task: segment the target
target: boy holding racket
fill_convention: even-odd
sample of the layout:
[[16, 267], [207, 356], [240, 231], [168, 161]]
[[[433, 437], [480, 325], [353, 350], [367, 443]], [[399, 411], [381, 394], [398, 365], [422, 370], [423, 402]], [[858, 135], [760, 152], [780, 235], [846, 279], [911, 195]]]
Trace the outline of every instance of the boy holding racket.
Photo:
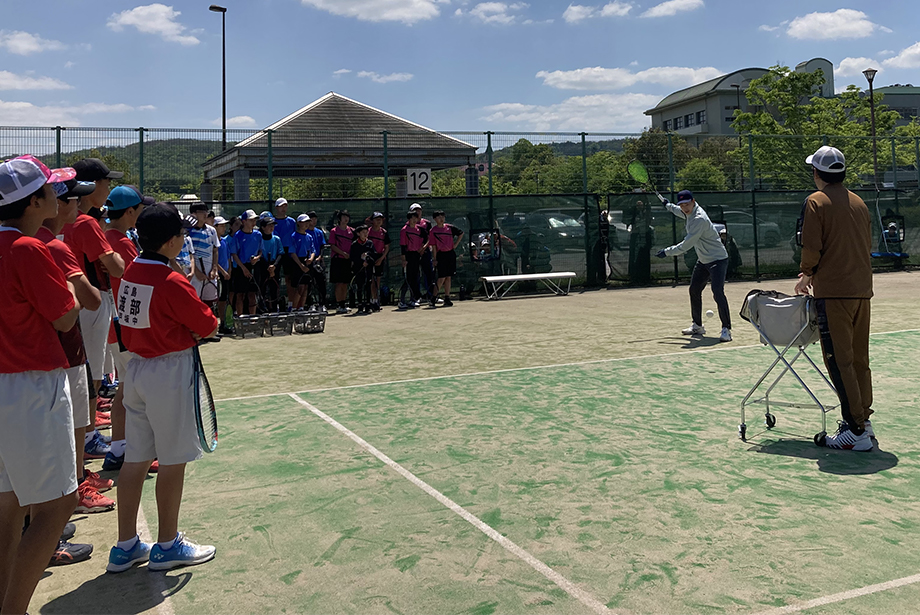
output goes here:
[[204, 302], [210, 305], [215, 309], [219, 294], [218, 287], [218, 250], [220, 243], [215, 229], [207, 224], [208, 206], [200, 202], [191, 204], [189, 208], [190, 214], [196, 219], [196, 224], [188, 230], [188, 235], [191, 240], [194, 250], [195, 270], [194, 276], [190, 281]]
[[314, 248], [316, 252], [316, 256], [311, 271], [313, 275], [315, 287], [315, 291], [319, 302], [317, 308], [324, 312], [326, 308], [326, 297], [327, 287], [323, 258], [323, 247], [327, 244], [324, 229], [317, 227], [318, 217], [315, 211], [311, 211], [306, 214], [309, 218], [309, 222], [307, 226], [307, 231], [313, 235]]
[[[73, 420], [70, 392], [64, 370], [68, 363], [56, 332], [71, 330], [77, 321], [79, 310], [73, 287], [53, 261], [47, 246], [35, 237], [44, 220], [57, 215], [56, 185], [74, 176], [73, 170], [53, 172], [32, 156], [24, 156], [0, 164], [0, 286], [5, 291], [0, 306], [0, 488], [0, 613], [26, 613], [34, 590], [53, 556], [64, 528], [77, 503]], [[31, 523], [23, 533], [24, 512], [31, 507]]]
[[[437, 273], [436, 295], [442, 287], [444, 291], [443, 306], [448, 307], [453, 305], [449, 297], [451, 285], [451, 278], [456, 272], [456, 249], [462, 239], [463, 231], [457, 227], [445, 223], [445, 211], [439, 210], [434, 212], [433, 216], [435, 223], [430, 232], [432, 256], [432, 261]], [[433, 298], [432, 303], [436, 303]]]
[[382, 277], [384, 273], [385, 265], [390, 247], [391, 240], [387, 230], [384, 226], [385, 218], [383, 213], [378, 211], [372, 213], [371, 222], [372, 226], [369, 230], [368, 235], [374, 246], [374, 250], [378, 256], [374, 264], [373, 280], [371, 288], [371, 311], [380, 312], [380, 292]]
[[282, 273], [279, 264], [286, 255], [280, 238], [274, 234], [276, 222], [272, 215], [266, 212], [259, 218], [259, 229], [262, 240], [262, 258], [253, 266], [253, 273], [264, 304], [261, 309], [269, 313], [279, 312], [280, 278]]
[[227, 233], [228, 221], [219, 215], [214, 221], [214, 225], [219, 241], [217, 256], [218, 276], [220, 286], [217, 305], [217, 314], [220, 324], [218, 333], [227, 334], [233, 332], [225, 324], [226, 311], [229, 300], [229, 289], [231, 273], [229, 242], [231, 238]]
[[330, 282], [334, 284], [335, 299], [337, 304], [336, 314], [346, 314], [350, 311], [346, 306], [348, 287], [352, 277], [350, 262], [350, 249], [354, 239], [354, 231], [348, 224], [350, 220], [350, 215], [347, 210], [335, 211], [336, 226], [330, 231], [329, 242], [332, 252], [330, 264]]
[[374, 274], [374, 265], [379, 255], [375, 251], [374, 244], [368, 237], [368, 227], [362, 224], [354, 229], [355, 239], [350, 248], [350, 257], [354, 282], [356, 290], [357, 314], [371, 314], [370, 303], [370, 289]]
[[260, 260], [262, 244], [262, 234], [254, 232], [259, 216], [250, 208], [241, 214], [240, 219], [243, 226], [233, 236], [233, 241], [230, 247], [230, 252], [233, 269], [231, 275], [231, 290], [236, 294], [234, 314], [239, 315], [243, 313], [244, 298], [248, 301], [249, 314], [254, 316], [257, 307], [255, 289], [255, 282], [251, 269]]
[[[202, 451], [196, 424], [193, 348], [200, 339], [214, 336], [219, 322], [185, 278], [170, 268], [169, 261], [177, 256], [183, 245], [183, 221], [174, 205], [160, 203], [144, 209], [136, 222], [142, 253], [129, 267], [121, 281], [116, 303], [124, 344], [135, 356], [127, 367], [124, 397], [127, 445], [118, 483], [118, 543], [111, 549], [107, 572], [121, 572], [149, 559], [148, 570], [164, 570], [206, 562], [214, 557], [215, 547], [196, 545], [177, 530], [186, 464], [201, 457]], [[155, 457], [159, 460], [156, 493], [158, 513], [158, 542], [152, 545], [141, 542], [137, 534], [137, 516], [147, 470]]]
[[728, 254], [715, 227], [704, 210], [696, 202], [691, 191], [683, 190], [678, 193], [678, 205], [663, 201], [666, 208], [673, 214], [686, 220], [686, 236], [680, 243], [658, 251], [656, 255], [660, 258], [677, 256], [687, 252], [694, 247], [699, 258], [693, 270], [689, 289], [692, 321], [690, 326], [681, 332], [685, 335], [705, 335], [705, 329], [702, 324], [702, 292], [706, 285], [707, 281], [711, 281], [711, 290], [717, 305], [722, 326], [720, 341], [731, 342], [731, 319], [728, 302], [724, 292], [724, 287], [729, 261]]
[[313, 277], [311, 270], [316, 258], [316, 251], [314, 245], [314, 235], [307, 230], [311, 220], [307, 214], [300, 214], [296, 220], [296, 230], [292, 235], [291, 247], [289, 254], [292, 264], [299, 272], [292, 276], [293, 309], [300, 309], [304, 307], [312, 285]]

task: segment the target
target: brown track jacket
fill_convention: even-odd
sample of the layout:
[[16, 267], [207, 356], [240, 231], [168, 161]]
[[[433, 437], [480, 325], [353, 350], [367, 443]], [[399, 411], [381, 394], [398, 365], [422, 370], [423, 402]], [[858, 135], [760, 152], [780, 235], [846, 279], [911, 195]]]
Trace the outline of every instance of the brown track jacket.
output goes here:
[[824, 190], [813, 193], [806, 200], [803, 206], [801, 272], [807, 275], [813, 275], [813, 290], [815, 298], [842, 299], [869, 298], [873, 297], [871, 258], [872, 239], [870, 218], [867, 206], [861, 198], [838, 183], [827, 185]]

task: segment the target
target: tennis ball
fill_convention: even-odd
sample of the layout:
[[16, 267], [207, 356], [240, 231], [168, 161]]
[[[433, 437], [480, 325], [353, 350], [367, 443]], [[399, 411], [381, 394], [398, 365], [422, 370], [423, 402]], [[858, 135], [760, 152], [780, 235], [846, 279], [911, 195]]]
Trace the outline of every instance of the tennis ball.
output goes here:
[[711, 318], [714, 314], [713, 310], [707, 310], [706, 312], [706, 316], [707, 318]]

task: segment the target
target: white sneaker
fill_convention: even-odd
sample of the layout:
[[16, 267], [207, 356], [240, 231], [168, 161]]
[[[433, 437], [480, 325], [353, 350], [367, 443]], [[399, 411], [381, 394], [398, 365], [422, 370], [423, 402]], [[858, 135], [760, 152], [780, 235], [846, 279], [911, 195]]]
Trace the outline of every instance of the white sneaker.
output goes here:
[[864, 428], [866, 435], [868, 435], [871, 440], [877, 440], [870, 420], [866, 419], [864, 422]]
[[731, 330], [727, 328], [723, 328], [720, 335], [720, 342], [728, 342], [732, 341]]
[[853, 433], [846, 422], [838, 421], [838, 430], [835, 434], [826, 436], [825, 441], [825, 447], [843, 450], [851, 450], [861, 452], [871, 451], [874, 446], [867, 431], [858, 436]]
[[684, 335], [705, 335], [705, 329], [702, 325], [698, 325], [693, 323], [688, 327], [680, 332]]

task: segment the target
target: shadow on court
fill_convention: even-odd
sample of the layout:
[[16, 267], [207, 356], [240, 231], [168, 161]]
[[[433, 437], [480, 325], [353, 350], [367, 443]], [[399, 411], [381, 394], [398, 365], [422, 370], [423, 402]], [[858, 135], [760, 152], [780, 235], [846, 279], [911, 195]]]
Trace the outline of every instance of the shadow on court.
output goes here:
[[892, 453], [879, 450], [877, 446], [871, 452], [856, 452], [836, 450], [817, 446], [811, 441], [801, 440], [781, 439], [762, 445], [755, 445], [748, 449], [754, 452], [806, 459], [816, 460], [820, 471], [832, 474], [843, 475], [862, 475], [878, 473], [895, 467], [898, 463], [898, 457]]
[[719, 345], [722, 343], [718, 337], [679, 336], [671, 336], [669, 337], [657, 338], [649, 340], [636, 340], [639, 341], [656, 341], [661, 344], [679, 346], [684, 349], [693, 349], [710, 347]]
[[71, 614], [134, 615], [157, 608], [167, 598], [181, 591], [191, 580], [193, 572], [185, 571], [177, 574], [148, 571], [145, 566], [117, 574], [104, 573], [97, 577], [84, 583], [75, 589], [52, 600], [41, 607], [40, 614]]

